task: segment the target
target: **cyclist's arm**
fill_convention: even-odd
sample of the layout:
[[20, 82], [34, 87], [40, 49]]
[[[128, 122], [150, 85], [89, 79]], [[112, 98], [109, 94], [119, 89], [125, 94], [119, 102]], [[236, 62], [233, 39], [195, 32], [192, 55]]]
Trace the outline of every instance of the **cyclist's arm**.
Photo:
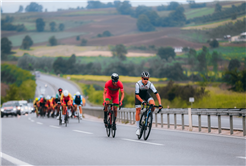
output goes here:
[[106, 99], [107, 87], [106, 89], [105, 87], [103, 94], [103, 100], [105, 103]]
[[120, 102], [122, 103], [122, 102], [124, 98], [124, 90], [122, 90], [121, 93], [121, 98]]
[[156, 97], [158, 101], [159, 105], [161, 105], [161, 99], [159, 93], [156, 93]]
[[80, 96], [80, 101], [81, 99], [80, 105], [84, 106], [83, 105], [83, 98], [81, 94]]
[[136, 94], [137, 95], [135, 95], [138, 100], [142, 103], [144, 101], [143, 98], [142, 100], [140, 96]]
[[142, 104], [143, 100], [144, 99], [140, 99], [142, 98], [139, 96], [139, 85], [140, 84], [136, 83], [135, 88], [135, 96]]

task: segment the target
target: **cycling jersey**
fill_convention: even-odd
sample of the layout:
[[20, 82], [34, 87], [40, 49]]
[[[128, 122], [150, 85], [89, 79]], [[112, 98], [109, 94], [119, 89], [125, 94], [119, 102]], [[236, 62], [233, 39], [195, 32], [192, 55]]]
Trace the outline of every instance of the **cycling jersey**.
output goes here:
[[53, 106], [51, 99], [49, 100], [47, 100], [45, 105], [46, 107], [50, 107]]
[[[149, 100], [153, 100], [153, 99], [150, 94], [149, 91], [151, 90], [155, 95], [157, 92], [157, 91], [154, 85], [153, 85], [149, 80], [145, 86], [142, 82], [142, 80], [141, 80], [137, 82], [135, 86], [135, 95], [136, 95], [139, 95], [140, 97], [141, 98], [146, 101], [149, 102]], [[136, 97], [136, 96], [135, 97], [135, 103], [136, 107], [140, 107], [139, 106], [141, 107], [141, 103]]]
[[114, 85], [113, 84], [112, 80], [110, 80], [106, 82], [105, 85], [105, 89], [110, 96], [114, 96], [119, 95], [119, 88], [122, 93], [124, 91], [122, 82], [120, 81], [118, 81], [116, 86]]
[[79, 105], [83, 105], [83, 96], [81, 95], [75, 95], [73, 98], [73, 104], [76, 105], [74, 104]]

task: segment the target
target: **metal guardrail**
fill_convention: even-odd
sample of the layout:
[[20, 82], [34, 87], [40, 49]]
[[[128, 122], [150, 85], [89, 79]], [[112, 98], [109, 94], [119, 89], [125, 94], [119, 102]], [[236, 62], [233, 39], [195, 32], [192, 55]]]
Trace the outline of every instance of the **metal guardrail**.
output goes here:
[[[189, 130], [192, 131], [192, 117], [193, 115], [197, 115], [198, 119], [198, 127], [200, 133], [201, 131], [201, 115], [206, 115], [207, 117], [207, 126], [209, 134], [211, 131], [211, 116], [217, 116], [218, 118], [218, 133], [221, 133], [221, 116], [229, 116], [230, 132], [231, 136], [233, 133], [233, 116], [238, 116], [242, 117], [243, 135], [244, 137], [246, 134], [246, 126], [245, 120], [246, 112], [246, 108], [237, 108], [219, 109], [221, 108], [215, 109], [206, 109], [198, 108], [200, 109], [177, 108], [173, 108], [171, 109], [164, 109], [159, 113], [161, 117], [161, 122], [159, 122], [159, 123], [163, 129], [164, 122], [163, 124], [163, 115], [167, 115], [167, 127], [170, 128], [170, 114], [174, 114], [174, 125], [173, 123], [175, 130], [177, 127], [177, 115], [181, 115], [182, 129], [183, 131], [185, 127], [184, 122], [184, 115], [188, 115], [189, 119]], [[135, 122], [135, 108], [123, 108], [120, 110], [118, 110], [117, 120], [121, 122], [126, 123], [134, 124]], [[94, 107], [90, 108], [83, 108], [83, 112], [88, 114], [102, 118], [103, 116], [103, 111], [101, 107]], [[157, 128], [158, 123], [157, 116], [157, 109], [154, 113], [155, 120], [154, 123]], [[190, 110], [190, 115], [189, 113]]]

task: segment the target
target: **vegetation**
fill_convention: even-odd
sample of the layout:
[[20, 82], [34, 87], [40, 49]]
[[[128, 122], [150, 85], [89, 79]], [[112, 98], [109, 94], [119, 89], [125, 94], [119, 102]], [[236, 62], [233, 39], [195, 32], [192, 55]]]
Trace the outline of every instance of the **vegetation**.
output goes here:
[[101, 34], [98, 34], [97, 37], [108, 37], [113, 36], [109, 31], [105, 31]]
[[120, 44], [121, 45], [116, 45], [114, 49], [112, 49], [113, 58], [114, 57], [116, 57], [123, 61], [126, 60], [126, 56], [127, 52], [126, 47], [124, 45]]
[[25, 50], [29, 50], [30, 48], [33, 44], [33, 42], [30, 36], [27, 35], [27, 37], [26, 35], [22, 42], [22, 44], [20, 48]]
[[9, 85], [9, 89], [7, 90], [7, 94], [5, 97], [1, 97], [1, 103], [11, 100], [19, 100], [23, 99], [27, 100], [29, 99], [33, 99], [35, 92], [36, 87], [35, 78], [30, 72], [17, 67], [15, 65], [3, 64], [1, 66], [1, 82], [5, 83]]
[[7, 37], [3, 37], [2, 39], [1, 37], [1, 52], [2, 54], [6, 53], [10, 53], [12, 48], [12, 42], [10, 41], [9, 40]]
[[55, 46], [59, 43], [57, 43], [57, 38], [56, 40], [55, 36], [53, 36], [49, 38], [49, 42], [50, 46]]
[[12, 23], [14, 19], [15, 18], [7, 15], [4, 19], [1, 19], [1, 30], [12, 31], [17, 31], [19, 32], [26, 31], [26, 27], [22, 24], [14, 25]]
[[30, 4], [26, 6], [25, 11], [28, 12], [42, 12], [43, 6], [38, 4], [34, 2], [31, 2]]
[[40, 32], [44, 31], [45, 23], [42, 18], [38, 18], [37, 20], [36, 18], [36, 28], [38, 32]]

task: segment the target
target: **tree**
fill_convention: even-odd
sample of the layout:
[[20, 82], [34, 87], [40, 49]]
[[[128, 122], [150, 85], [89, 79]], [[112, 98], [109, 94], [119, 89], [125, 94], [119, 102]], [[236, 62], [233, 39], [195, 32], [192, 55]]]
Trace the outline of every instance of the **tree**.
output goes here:
[[167, 10], [176, 10], [177, 7], [179, 7], [179, 3], [177, 2], [169, 2], [171, 3], [167, 6]]
[[44, 31], [45, 23], [42, 18], [38, 18], [37, 20], [36, 18], [36, 28], [38, 32], [40, 32]]
[[23, 12], [23, 8], [24, 9], [22, 5], [20, 5], [18, 10], [17, 13], [19, 13]]
[[22, 42], [22, 44], [20, 48], [25, 50], [29, 50], [30, 48], [33, 44], [33, 42], [30, 36], [27, 35], [27, 37], [26, 35]]
[[210, 48], [215, 48], [219, 47], [219, 42], [215, 39], [213, 39], [213, 40], [209, 42], [209, 45], [212, 47]]
[[62, 31], [65, 29], [65, 25], [62, 23], [60, 23], [59, 26], [59, 30]]
[[225, 81], [229, 84], [233, 86], [230, 89], [234, 91], [241, 92], [245, 92], [246, 90], [246, 69], [242, 70], [243, 71], [239, 71], [235, 69], [233, 70], [227, 70], [224, 74], [224, 81]]
[[124, 1], [119, 3], [121, 4], [117, 7], [117, 11], [122, 14], [125, 15], [130, 15], [132, 11], [131, 7], [132, 7], [129, 1]]
[[104, 31], [102, 35], [104, 37], [109, 37], [113, 35], [108, 31]]
[[80, 36], [78, 36], [80, 35], [76, 36], [76, 40], [79, 41], [80, 40]]
[[116, 0], [113, 2], [115, 7], [117, 8], [121, 5], [121, 1], [120, 0]]
[[231, 59], [228, 66], [228, 70], [231, 71], [235, 69], [236, 67], [238, 69], [241, 65], [239, 60], [235, 59]]
[[126, 60], [126, 58], [127, 50], [125, 46], [121, 44], [117, 45], [116, 45], [114, 49], [112, 51], [113, 57], [117, 57], [122, 60], [124, 60], [122, 61]]
[[29, 6], [28, 4], [25, 9], [26, 12], [42, 12], [43, 6], [38, 4], [35, 2], [31, 2]]
[[7, 53], [7, 54], [11, 52], [12, 47], [12, 43], [7, 37], [3, 37], [1, 40], [1, 52], [3, 53]]
[[81, 46], [86, 46], [87, 44], [87, 40], [83, 38], [81, 41]]
[[215, 6], [215, 12], [221, 12], [222, 11], [222, 7], [218, 2]]
[[138, 18], [141, 14], [145, 14], [147, 12], [153, 10], [151, 8], [143, 5], [141, 5], [137, 7], [135, 11], [135, 17]]
[[202, 51], [197, 57], [198, 63], [199, 61], [198, 66], [198, 71], [202, 72], [202, 73], [207, 71], [207, 65], [206, 52]]
[[165, 59], [167, 61], [169, 57], [172, 57], [174, 59], [176, 55], [176, 53], [175, 53], [173, 48], [171, 47], [164, 47], [166, 48], [162, 47], [158, 49], [157, 53], [158, 57], [159, 55], [161, 59]]
[[230, 19], [235, 20], [237, 19], [237, 13], [236, 12], [232, 14], [232, 18]]
[[215, 50], [212, 54], [211, 62], [213, 66], [213, 69], [216, 73], [218, 69], [218, 63], [221, 59], [221, 55], [217, 52]]
[[51, 31], [55, 31], [56, 29], [56, 23], [53, 21], [49, 24], [50, 26]]
[[137, 26], [140, 31], [154, 31], [155, 29], [153, 25], [151, 23], [149, 19], [146, 15], [143, 14], [139, 16], [137, 22]]
[[145, 13], [145, 14], [149, 19], [152, 25], [157, 26], [158, 26], [158, 19], [160, 18], [156, 11], [152, 11], [150, 10], [146, 12]]
[[49, 40], [50, 46], [56, 46], [57, 44], [57, 39], [54, 37], [56, 36], [52, 36]]

